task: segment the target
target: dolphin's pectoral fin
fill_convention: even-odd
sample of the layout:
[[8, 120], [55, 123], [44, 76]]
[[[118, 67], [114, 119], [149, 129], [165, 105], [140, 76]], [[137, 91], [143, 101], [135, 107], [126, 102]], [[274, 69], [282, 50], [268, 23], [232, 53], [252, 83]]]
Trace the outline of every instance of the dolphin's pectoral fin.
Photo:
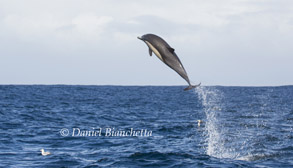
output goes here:
[[174, 53], [175, 49], [170, 47], [167, 49], [172, 53]]
[[150, 56], [152, 56], [152, 52], [151, 48], [149, 48], [149, 52]]

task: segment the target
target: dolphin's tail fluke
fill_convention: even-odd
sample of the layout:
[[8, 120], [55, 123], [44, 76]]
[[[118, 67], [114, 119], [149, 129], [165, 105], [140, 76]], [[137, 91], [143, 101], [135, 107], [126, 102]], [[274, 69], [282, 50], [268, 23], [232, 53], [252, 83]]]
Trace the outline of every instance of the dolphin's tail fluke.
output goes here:
[[185, 91], [198, 87], [202, 84], [200, 83], [197, 85], [190, 85], [186, 88], [183, 90]]

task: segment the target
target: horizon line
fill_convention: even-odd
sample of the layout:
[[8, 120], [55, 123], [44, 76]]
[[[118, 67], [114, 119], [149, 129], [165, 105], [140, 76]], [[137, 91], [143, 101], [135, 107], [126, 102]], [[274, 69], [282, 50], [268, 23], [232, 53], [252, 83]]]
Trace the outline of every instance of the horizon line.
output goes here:
[[[164, 85], [158, 84], [160, 85], [150, 84], [143, 85], [139, 84], [138, 85], [132, 84], [1, 84], [0, 82], [0, 86], [7, 86], [11, 85], [22, 86], [112, 86], [129, 87], [184, 87], [188, 85]], [[215, 85], [202, 85], [200, 86], [216, 87], [214, 86], [221, 87], [280, 87], [293, 86], [293, 84], [275, 85], [221, 85], [217, 84]]]

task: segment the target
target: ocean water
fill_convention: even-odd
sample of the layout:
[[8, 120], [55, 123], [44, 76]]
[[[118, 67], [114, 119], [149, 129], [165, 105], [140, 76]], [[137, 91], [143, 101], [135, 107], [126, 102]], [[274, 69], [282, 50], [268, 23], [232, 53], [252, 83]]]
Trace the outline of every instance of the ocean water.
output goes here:
[[[59, 85], [0, 85], [0, 167], [128, 167], [284, 167], [293, 167], [293, 86], [271, 87], [237, 87], [203, 86], [190, 91], [183, 91], [184, 86], [169, 87], [165, 86], [81, 86]], [[41, 155], [40, 148], [52, 153], [46, 156]], [[199, 126], [197, 120], [203, 121]]]

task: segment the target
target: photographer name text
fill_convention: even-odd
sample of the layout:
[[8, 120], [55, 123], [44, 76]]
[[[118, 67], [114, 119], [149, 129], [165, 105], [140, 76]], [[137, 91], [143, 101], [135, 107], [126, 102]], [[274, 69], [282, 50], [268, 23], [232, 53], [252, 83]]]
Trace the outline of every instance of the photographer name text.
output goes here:
[[103, 137], [101, 136], [108, 137], [148, 137], [152, 136], [152, 132], [151, 130], [143, 129], [135, 129], [131, 128], [129, 129], [125, 129], [107, 128], [96, 128], [86, 129], [74, 128], [70, 129], [64, 128], [60, 130], [60, 135], [64, 137], [70, 136], [73, 137]]

